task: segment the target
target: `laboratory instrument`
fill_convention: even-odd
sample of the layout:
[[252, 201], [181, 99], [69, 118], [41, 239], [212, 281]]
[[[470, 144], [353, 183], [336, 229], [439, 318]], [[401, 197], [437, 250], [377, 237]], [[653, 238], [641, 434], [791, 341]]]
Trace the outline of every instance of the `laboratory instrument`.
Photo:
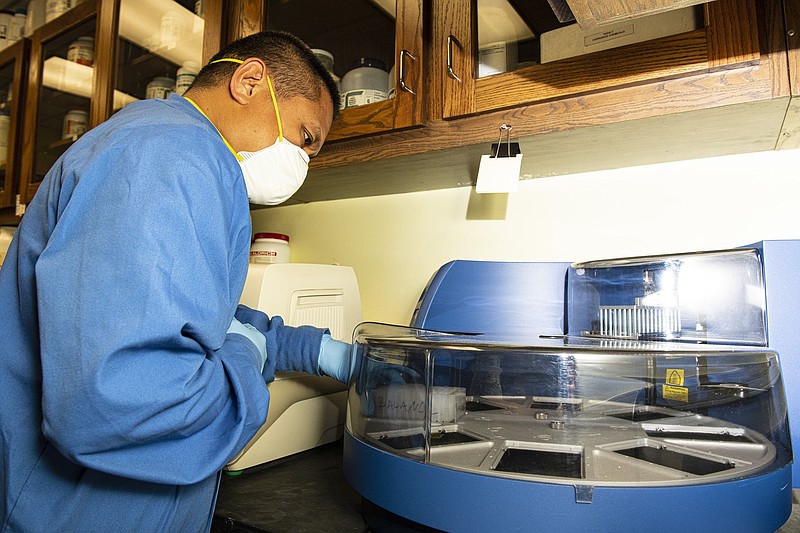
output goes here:
[[[281, 316], [286, 324], [294, 326], [309, 325], [328, 328], [335, 339], [351, 343], [352, 333], [362, 317], [360, 298], [356, 277], [352, 267], [336, 265], [290, 263], [250, 263], [240, 303], [261, 311], [270, 316]], [[295, 372], [277, 372], [274, 381], [268, 384], [270, 399], [267, 420], [241, 452], [224, 468], [230, 472], [235, 472], [332, 442], [342, 437], [346, 408], [346, 386], [331, 378]]]
[[440, 268], [421, 297], [410, 327], [364, 324], [356, 330], [357, 367], [349, 388], [344, 460], [346, 479], [364, 498], [367, 523], [395, 518], [445, 531], [583, 531], [613, 530], [686, 531], [724, 530], [734, 532], [775, 531], [791, 513], [792, 451], [789, 424], [797, 420], [797, 380], [800, 376], [800, 340], [791, 321], [800, 283], [791, 278], [800, 249], [800, 241], [765, 241], [749, 248], [568, 264], [455, 261]]

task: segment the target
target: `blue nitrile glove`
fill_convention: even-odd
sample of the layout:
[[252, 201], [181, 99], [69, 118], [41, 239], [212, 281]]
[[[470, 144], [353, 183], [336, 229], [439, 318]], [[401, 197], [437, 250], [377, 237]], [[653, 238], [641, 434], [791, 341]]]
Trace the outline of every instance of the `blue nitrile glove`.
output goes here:
[[352, 345], [344, 342], [333, 339], [329, 334], [324, 334], [322, 338], [319, 358], [318, 361], [318, 368], [321, 373], [331, 377], [345, 384], [349, 383], [353, 368], [352, 358], [355, 352]]
[[265, 336], [254, 326], [248, 323], [242, 323], [235, 318], [232, 321], [230, 326], [227, 331], [228, 334], [238, 334], [244, 336], [255, 345], [259, 353], [260, 357], [259, 372], [262, 372], [267, 359], [266, 340]]

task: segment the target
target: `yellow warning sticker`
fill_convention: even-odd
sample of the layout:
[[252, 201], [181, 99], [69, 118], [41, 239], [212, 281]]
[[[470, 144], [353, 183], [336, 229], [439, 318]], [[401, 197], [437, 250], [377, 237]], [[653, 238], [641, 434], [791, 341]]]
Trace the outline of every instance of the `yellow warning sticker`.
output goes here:
[[662, 394], [664, 399], [677, 401], [684, 402], [688, 402], [688, 388], [669, 385], [664, 384], [662, 387]]
[[666, 371], [666, 383], [670, 385], [679, 386], [684, 386], [684, 369], [671, 369], [667, 368]]

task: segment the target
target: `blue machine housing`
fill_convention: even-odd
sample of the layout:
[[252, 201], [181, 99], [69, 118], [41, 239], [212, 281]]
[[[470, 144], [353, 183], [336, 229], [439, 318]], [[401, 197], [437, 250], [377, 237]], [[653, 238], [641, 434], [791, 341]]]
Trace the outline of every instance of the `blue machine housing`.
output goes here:
[[[797, 464], [768, 470], [763, 474], [732, 481], [685, 486], [639, 487], [583, 486], [486, 476], [410, 460], [365, 443], [347, 431], [344, 442], [345, 478], [365, 499], [386, 510], [418, 524], [444, 531], [662, 531], [672, 533], [677, 529], [683, 531], [774, 532], [791, 514], [792, 489], [800, 479]], [[500, 335], [509, 340], [531, 342], [540, 336], [565, 335], [567, 263], [528, 263], [452, 261], [435, 273], [420, 299], [410, 325], [415, 328], [447, 332]], [[800, 294], [800, 277], [793, 275], [800, 255], [800, 241], [765, 241], [755, 245], [762, 258], [766, 292], [769, 347], [779, 352], [792, 428], [800, 427], [800, 378], [800, 340], [794, 311]], [[688, 357], [677, 364], [690, 367], [695, 362]]]

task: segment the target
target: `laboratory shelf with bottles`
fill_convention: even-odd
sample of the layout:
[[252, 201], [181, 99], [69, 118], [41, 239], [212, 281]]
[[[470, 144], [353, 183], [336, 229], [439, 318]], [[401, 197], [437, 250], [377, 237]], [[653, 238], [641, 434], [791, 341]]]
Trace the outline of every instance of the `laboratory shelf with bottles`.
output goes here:
[[[82, 135], [130, 103], [144, 98], [165, 98], [175, 91], [184, 92], [206, 59], [218, 50], [221, 44], [222, 0], [121, 0], [7, 1], [5, 7], [0, 0], [0, 35], [3, 7], [27, 9], [28, 25], [24, 41], [30, 48], [30, 58], [23, 76], [26, 82], [25, 105], [20, 117], [22, 126], [16, 136], [21, 142], [19, 174], [13, 187], [17, 196], [15, 216], [21, 215], [47, 172], [64, 151]], [[0, 215], [10, 221], [8, 213], [4, 211]]]

